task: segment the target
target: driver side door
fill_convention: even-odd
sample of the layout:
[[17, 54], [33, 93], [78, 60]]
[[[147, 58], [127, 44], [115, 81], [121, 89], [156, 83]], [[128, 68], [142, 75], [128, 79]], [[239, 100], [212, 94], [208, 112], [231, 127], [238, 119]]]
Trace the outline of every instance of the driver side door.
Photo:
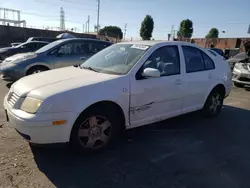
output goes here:
[[[131, 85], [130, 115], [130, 124], [134, 127], [162, 120], [171, 117], [176, 116], [181, 114], [182, 106], [184, 84], [183, 79], [181, 72], [181, 62], [179, 52], [179, 47], [176, 45], [167, 45], [159, 48], [155, 50], [137, 73], [137, 78], [132, 78]], [[160, 77], [144, 78], [146, 77], [141, 76], [143, 71], [147, 68], [153, 68], [159, 70], [160, 74]]]

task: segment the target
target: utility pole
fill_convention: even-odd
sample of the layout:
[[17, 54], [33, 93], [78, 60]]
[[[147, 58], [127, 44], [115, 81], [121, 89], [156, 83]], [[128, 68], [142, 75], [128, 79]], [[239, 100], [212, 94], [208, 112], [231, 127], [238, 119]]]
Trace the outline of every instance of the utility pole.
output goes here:
[[97, 35], [99, 31], [99, 24], [100, 10], [100, 0], [97, 0]]
[[126, 38], [125, 39], [126, 35], [127, 27], [127, 23], [125, 23], [124, 34], [124, 42]]
[[89, 32], [90, 20], [90, 15], [88, 15], [88, 34]]
[[85, 30], [85, 25], [83, 23], [83, 34]]
[[65, 13], [63, 9], [63, 7], [61, 7], [60, 12], [60, 28], [63, 32], [65, 29]]
[[85, 27], [85, 32], [89, 33], [89, 29], [90, 19], [90, 15], [88, 15], [88, 19], [85, 24], [86, 28]]

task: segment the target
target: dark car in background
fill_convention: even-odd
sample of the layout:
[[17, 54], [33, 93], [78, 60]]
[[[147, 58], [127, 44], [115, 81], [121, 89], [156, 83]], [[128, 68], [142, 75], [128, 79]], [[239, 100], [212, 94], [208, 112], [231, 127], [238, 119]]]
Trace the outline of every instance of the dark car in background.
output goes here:
[[212, 50], [216, 52], [220, 55], [224, 57], [224, 53], [222, 49], [216, 48], [209, 48]]
[[38, 41], [42, 41], [49, 42], [50, 43], [60, 39], [61, 38], [49, 37], [32, 37], [28, 38], [29, 39], [25, 42]]
[[0, 62], [4, 61], [6, 58], [16, 54], [22, 53], [33, 52], [48, 44], [49, 44], [49, 42], [39, 41], [33, 41], [29, 42], [26, 42], [13, 47], [0, 48]]
[[7, 58], [0, 66], [0, 71], [2, 74], [2, 79], [6, 80], [16, 80], [27, 75], [39, 73], [40, 72], [63, 67], [82, 64], [83, 62], [93, 55], [112, 44], [111, 42], [103, 41], [95, 39], [79, 38], [73, 38], [69, 39], [63, 39], [50, 43], [33, 53], [20, 54]]

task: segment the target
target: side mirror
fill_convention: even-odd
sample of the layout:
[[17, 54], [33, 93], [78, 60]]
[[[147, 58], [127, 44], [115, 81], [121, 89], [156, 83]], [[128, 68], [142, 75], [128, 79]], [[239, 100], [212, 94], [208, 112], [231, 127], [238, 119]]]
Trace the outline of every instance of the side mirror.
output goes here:
[[160, 71], [158, 69], [150, 68], [145, 68], [142, 73], [142, 76], [146, 77], [159, 78], [160, 76]]

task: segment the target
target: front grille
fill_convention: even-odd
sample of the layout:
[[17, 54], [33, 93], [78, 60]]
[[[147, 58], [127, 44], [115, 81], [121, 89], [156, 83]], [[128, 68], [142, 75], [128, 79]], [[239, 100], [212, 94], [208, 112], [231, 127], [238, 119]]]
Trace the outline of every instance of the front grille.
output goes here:
[[250, 82], [250, 79], [249, 78], [241, 77], [240, 76], [239, 80], [242, 81]]
[[18, 101], [19, 100], [19, 96], [13, 92], [9, 92], [7, 99], [7, 100], [10, 105], [10, 106], [14, 107]]

